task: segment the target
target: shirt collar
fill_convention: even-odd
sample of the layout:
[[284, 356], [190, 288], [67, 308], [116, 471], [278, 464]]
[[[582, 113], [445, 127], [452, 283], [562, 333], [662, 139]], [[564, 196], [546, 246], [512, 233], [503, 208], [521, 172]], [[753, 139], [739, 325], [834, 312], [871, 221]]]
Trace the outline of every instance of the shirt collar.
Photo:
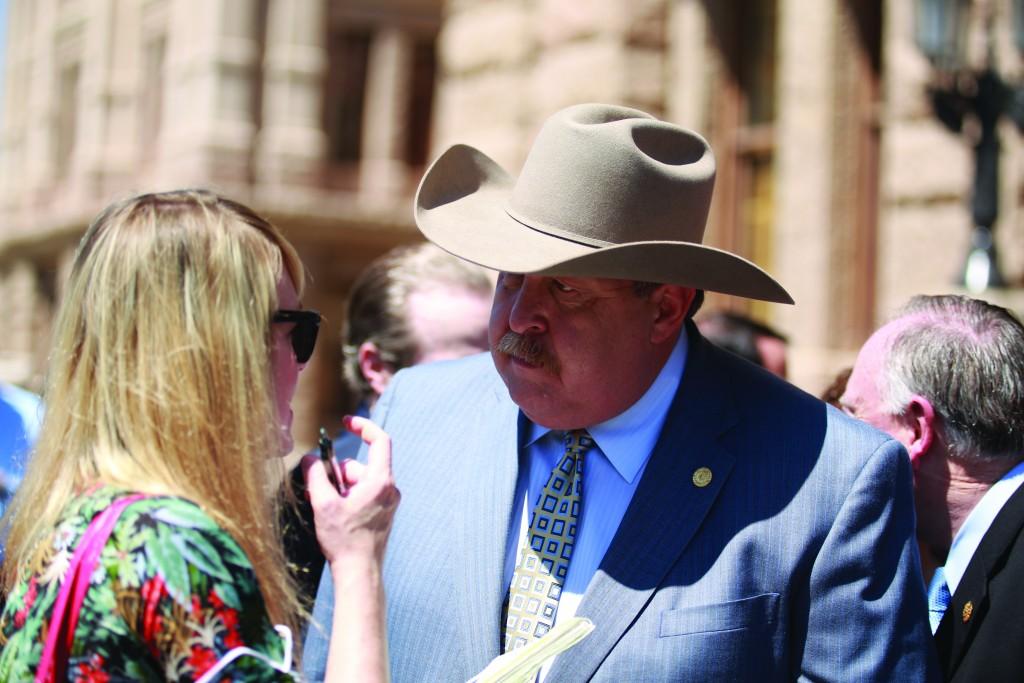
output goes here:
[[954, 539], [944, 567], [945, 578], [951, 595], [954, 593], [982, 539], [1004, 505], [1024, 481], [1024, 460], [1008, 472], [988, 490], [970, 513]]
[[[604, 422], [587, 427], [587, 430], [618, 473], [628, 483], [632, 483], [645, 464], [658, 439], [669, 408], [676, 393], [685, 369], [688, 346], [687, 334], [684, 328], [672, 352], [654, 381], [642, 397], [622, 413]], [[532, 422], [528, 446], [549, 434], [552, 430]]]

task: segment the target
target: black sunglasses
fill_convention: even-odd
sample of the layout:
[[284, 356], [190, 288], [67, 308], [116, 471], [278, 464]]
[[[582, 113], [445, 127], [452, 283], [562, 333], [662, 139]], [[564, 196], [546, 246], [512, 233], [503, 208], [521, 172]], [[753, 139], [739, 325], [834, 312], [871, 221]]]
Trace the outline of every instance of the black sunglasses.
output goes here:
[[321, 321], [321, 314], [314, 310], [298, 310], [282, 309], [273, 313], [272, 323], [293, 323], [294, 326], [290, 333], [291, 343], [298, 363], [306, 363], [310, 358], [314, 349]]

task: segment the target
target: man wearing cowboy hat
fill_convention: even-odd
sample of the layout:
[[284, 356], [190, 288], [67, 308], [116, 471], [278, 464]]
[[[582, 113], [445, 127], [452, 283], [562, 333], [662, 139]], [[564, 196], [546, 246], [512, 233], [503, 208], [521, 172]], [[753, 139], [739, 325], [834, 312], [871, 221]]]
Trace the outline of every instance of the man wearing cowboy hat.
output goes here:
[[[384, 568], [392, 674], [395, 681], [466, 681], [498, 655], [542, 637], [558, 620], [584, 615], [596, 625], [589, 637], [556, 659], [539, 674], [547, 681], [788, 680], [924, 680], [935, 672], [916, 548], [909, 462], [899, 444], [704, 340], [690, 320], [706, 290], [791, 304], [787, 291], [760, 268], [734, 255], [701, 244], [713, 186], [714, 159], [703, 138], [638, 111], [607, 105], [577, 105], [553, 115], [542, 128], [516, 181], [473, 147], [454, 146], [429, 168], [416, 195], [416, 222], [426, 237], [457, 256], [500, 271], [489, 326], [491, 354], [398, 373], [373, 414], [393, 438], [395, 478], [403, 494]], [[307, 678], [322, 679], [333, 596], [329, 579], [321, 587], [305, 656]]]

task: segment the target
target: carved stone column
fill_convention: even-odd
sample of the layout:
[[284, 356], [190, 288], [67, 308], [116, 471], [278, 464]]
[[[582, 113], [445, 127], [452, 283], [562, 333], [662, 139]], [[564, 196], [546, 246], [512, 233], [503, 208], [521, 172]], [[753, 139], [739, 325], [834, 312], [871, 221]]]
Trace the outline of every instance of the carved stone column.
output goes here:
[[325, 3], [321, 0], [269, 0], [263, 65], [262, 126], [256, 139], [255, 172], [257, 184], [267, 189], [316, 184], [324, 161], [327, 139], [322, 127], [323, 83], [327, 61], [326, 56]]
[[361, 161], [360, 178], [363, 192], [372, 195], [391, 196], [405, 184], [406, 166], [403, 156], [406, 144], [406, 126], [412, 62], [412, 42], [409, 36], [398, 27], [388, 26], [378, 30], [374, 35], [370, 50], [367, 79], [367, 87], [363, 118], [364, 124], [362, 140], [363, 157]]

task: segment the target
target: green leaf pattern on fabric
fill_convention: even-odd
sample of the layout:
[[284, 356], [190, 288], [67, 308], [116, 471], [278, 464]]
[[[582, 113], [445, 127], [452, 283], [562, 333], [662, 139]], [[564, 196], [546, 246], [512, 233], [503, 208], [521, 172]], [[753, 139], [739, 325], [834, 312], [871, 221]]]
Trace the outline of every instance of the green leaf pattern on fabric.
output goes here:
[[[277, 662], [282, 661], [284, 644], [269, 622], [251, 564], [237, 543], [195, 504], [175, 497], [153, 497], [131, 504], [122, 515], [102, 553], [81, 610], [67, 676], [68, 681], [194, 681], [234, 647], [248, 647]], [[115, 500], [131, 492], [104, 487], [71, 500], [38, 566], [26, 567], [0, 614], [0, 681], [32, 680], [43, 649], [52, 610], [73, 550], [93, 517]], [[248, 657], [238, 660], [220, 679], [231, 681], [294, 681], [293, 675], [279, 673], [258, 658]]]

